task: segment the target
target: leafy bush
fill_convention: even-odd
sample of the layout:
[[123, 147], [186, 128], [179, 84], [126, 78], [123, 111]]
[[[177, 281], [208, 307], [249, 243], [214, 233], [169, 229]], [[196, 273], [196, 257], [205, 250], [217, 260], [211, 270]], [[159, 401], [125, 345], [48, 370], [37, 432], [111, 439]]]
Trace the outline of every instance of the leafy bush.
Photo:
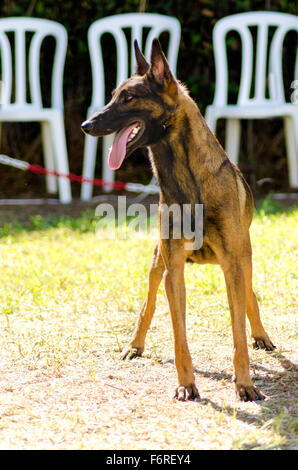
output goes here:
[[[80, 130], [80, 122], [86, 118], [86, 113], [91, 97], [91, 74], [87, 42], [87, 31], [92, 22], [99, 18], [116, 14], [139, 11], [156, 12], [177, 17], [181, 23], [182, 33], [178, 62], [178, 78], [186, 83], [192, 95], [198, 103], [202, 112], [213, 100], [215, 75], [212, 42], [212, 30], [217, 20], [227, 15], [246, 11], [271, 10], [296, 14], [295, 4], [290, 0], [232, 0], [228, 2], [219, 2], [215, 0], [159, 0], [155, 1], [133, 0], [120, 1], [108, 0], [85, 0], [78, 2], [67, 0], [60, 2], [53, 0], [7, 0], [0, 5], [0, 17], [15, 16], [27, 16], [47, 18], [61, 22], [67, 28], [69, 40], [65, 70], [65, 85], [64, 92], [67, 136], [71, 171], [81, 174], [82, 169], [83, 147], [84, 138]], [[258, 178], [273, 177], [275, 188], [287, 188], [287, 171], [283, 130], [281, 119], [273, 122], [265, 122], [260, 126], [244, 124], [240, 163], [242, 169], [252, 185]], [[1, 152], [35, 163], [43, 163], [39, 126], [30, 124], [4, 124], [3, 129]], [[11, 194], [44, 194], [44, 182], [42, 178], [6, 168], [0, 167], [2, 186], [0, 196]], [[130, 180], [147, 181], [150, 176], [150, 167], [144, 156], [144, 152], [139, 152], [125, 163], [124, 168], [117, 173], [117, 178], [125, 181]], [[233, 99], [236, 95], [240, 55], [240, 44], [236, 37], [230, 36], [229, 41], [232, 50], [230, 70], [233, 70], [230, 86], [230, 93]], [[113, 47], [107, 41], [105, 53], [111, 69], [115, 68]], [[291, 82], [292, 67], [286, 67], [286, 85]], [[296, 51], [295, 41], [289, 41], [289, 55]], [[223, 128], [222, 123], [219, 127], [219, 139], [223, 141]], [[46, 66], [42, 71], [45, 81], [49, 74]], [[97, 159], [97, 175], [101, 168], [101, 159]], [[51, 44], [42, 53], [47, 57]], [[74, 185], [74, 190], [78, 195], [79, 187]]]

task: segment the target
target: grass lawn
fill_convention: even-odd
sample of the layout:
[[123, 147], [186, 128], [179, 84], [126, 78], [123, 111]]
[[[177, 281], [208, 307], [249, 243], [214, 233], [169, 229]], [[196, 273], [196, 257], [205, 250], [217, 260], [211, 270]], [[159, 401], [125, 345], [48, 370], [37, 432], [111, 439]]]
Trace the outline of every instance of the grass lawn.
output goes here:
[[112, 240], [95, 230], [94, 210], [89, 209], [76, 216], [22, 216], [22, 208], [18, 208], [18, 213], [0, 210], [0, 348], [0, 449], [297, 449], [297, 349], [297, 237], [298, 209], [280, 210], [266, 200], [256, 213], [251, 230], [254, 258], [254, 283], [265, 328], [277, 348], [273, 353], [253, 349], [249, 338], [250, 367], [253, 381], [268, 398], [263, 402], [243, 403], [236, 400], [232, 381], [232, 333], [223, 275], [218, 266], [187, 265], [185, 271], [187, 291], [187, 318], [188, 340], [201, 399], [197, 402], [178, 402], [172, 399], [176, 383], [172, 328], [163, 286], [159, 289], [156, 313], [147, 336], [146, 347], [143, 357], [129, 361], [120, 361], [120, 351], [128, 342], [135, 326], [140, 308], [146, 294], [148, 269], [155, 239], [145, 233], [134, 237], [132, 233], [125, 239]]

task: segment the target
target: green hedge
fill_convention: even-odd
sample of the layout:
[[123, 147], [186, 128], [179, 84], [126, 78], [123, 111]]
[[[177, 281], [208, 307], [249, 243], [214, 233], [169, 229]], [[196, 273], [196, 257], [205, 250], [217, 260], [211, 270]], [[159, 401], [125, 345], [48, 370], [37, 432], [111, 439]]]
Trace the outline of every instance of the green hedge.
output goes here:
[[[73, 172], [81, 173], [83, 152], [83, 136], [80, 130], [80, 122], [85, 119], [91, 95], [91, 74], [87, 43], [87, 32], [91, 23], [97, 19], [115, 14], [139, 11], [156, 12], [177, 17], [181, 23], [182, 35], [178, 61], [178, 78], [186, 83], [191, 93], [204, 113], [206, 105], [213, 101], [215, 75], [212, 42], [212, 30], [217, 20], [230, 14], [248, 11], [267, 10], [287, 12], [293, 14], [297, 13], [293, 0], [233, 0], [229, 1], [207, 0], [159, 0], [155, 1], [133, 0], [122, 1], [104, 0], [83, 0], [79, 2], [68, 0], [61, 2], [54, 0], [7, 0], [0, 5], [0, 17], [15, 16], [27, 16], [47, 18], [61, 22], [67, 28], [69, 40], [65, 70], [65, 105], [67, 138], [68, 142], [70, 166]], [[287, 188], [287, 171], [283, 133], [281, 120], [260, 125], [244, 123], [240, 165], [253, 186], [255, 180], [265, 177], [274, 178], [276, 188]], [[38, 125], [18, 124], [4, 124], [3, 129], [1, 152], [36, 163], [42, 163], [42, 152]], [[14, 170], [0, 168], [1, 185], [0, 195], [15, 194], [44, 193], [43, 179], [38, 177], [18, 173]], [[122, 171], [117, 174], [117, 179], [128, 180], [147, 181], [150, 176], [150, 169], [143, 151], [126, 162]], [[232, 100], [236, 95], [240, 56], [240, 45], [236, 37], [231, 36], [228, 41], [232, 51], [230, 67], [233, 72], [230, 87]], [[110, 67], [114, 68], [113, 51], [107, 42], [106, 55], [109, 61]], [[289, 58], [296, 49], [296, 35], [294, 41], [288, 40]], [[291, 81], [292, 67], [286, 67], [286, 89]], [[48, 76], [47, 66], [42, 70], [46, 81]], [[223, 140], [223, 125], [219, 129], [219, 138]], [[98, 158], [97, 167], [97, 175], [101, 170], [101, 162]], [[78, 194], [78, 187], [74, 186], [74, 192]]]

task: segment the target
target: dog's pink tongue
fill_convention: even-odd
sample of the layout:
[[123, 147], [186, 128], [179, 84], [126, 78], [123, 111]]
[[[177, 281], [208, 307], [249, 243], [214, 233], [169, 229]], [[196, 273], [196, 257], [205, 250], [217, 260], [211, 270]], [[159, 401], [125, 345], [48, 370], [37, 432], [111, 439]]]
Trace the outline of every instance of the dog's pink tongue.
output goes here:
[[128, 138], [130, 133], [137, 124], [133, 124], [128, 127], [123, 129], [117, 134], [115, 138], [112, 146], [109, 152], [108, 161], [110, 168], [114, 170], [119, 169], [125, 157], [126, 153], [126, 146]]

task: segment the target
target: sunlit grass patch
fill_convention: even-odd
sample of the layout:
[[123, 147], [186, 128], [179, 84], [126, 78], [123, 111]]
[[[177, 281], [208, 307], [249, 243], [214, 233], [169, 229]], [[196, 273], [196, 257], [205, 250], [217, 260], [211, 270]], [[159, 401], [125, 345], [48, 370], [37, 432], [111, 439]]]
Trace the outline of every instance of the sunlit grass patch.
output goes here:
[[256, 211], [251, 230], [254, 265], [254, 283], [264, 324], [277, 349], [273, 354], [253, 350], [249, 339], [252, 378], [268, 398], [262, 403], [236, 403], [232, 382], [232, 343], [231, 324], [223, 275], [218, 266], [187, 264], [185, 270], [187, 294], [187, 332], [198, 385], [202, 399], [199, 403], [178, 403], [171, 400], [176, 383], [171, 320], [163, 286], [159, 287], [156, 312], [147, 339], [144, 357], [130, 362], [120, 361], [120, 351], [129, 341], [147, 290], [147, 276], [157, 232], [135, 234], [133, 230], [120, 227], [123, 238], [110, 239], [109, 233], [98, 233], [94, 212], [88, 209], [78, 217], [29, 217], [26, 222], [3, 223], [0, 233], [0, 300], [0, 344], [1, 348], [0, 409], [0, 448], [58, 448], [255, 449], [297, 448], [297, 419], [295, 408], [297, 401], [297, 367], [294, 362], [297, 351], [297, 239], [298, 209], [286, 211], [267, 203]]

